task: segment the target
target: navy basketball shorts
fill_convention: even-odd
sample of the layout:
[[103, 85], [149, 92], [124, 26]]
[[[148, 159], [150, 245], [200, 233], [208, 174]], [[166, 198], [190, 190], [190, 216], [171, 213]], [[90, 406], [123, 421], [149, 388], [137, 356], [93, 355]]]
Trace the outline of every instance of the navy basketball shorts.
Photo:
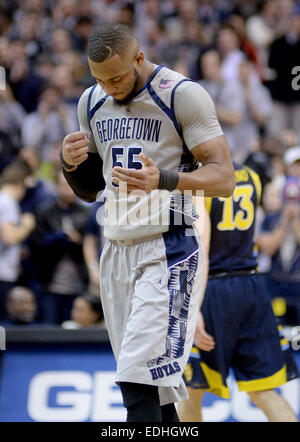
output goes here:
[[230, 368], [232, 368], [240, 391], [258, 391], [276, 388], [290, 380], [299, 376], [288, 342], [279, 330], [270, 302], [270, 297], [266, 289], [263, 276], [258, 274], [253, 275], [235, 276], [209, 279], [201, 309], [204, 318], [206, 331], [213, 336], [216, 344], [214, 349], [208, 352], [200, 350], [193, 346], [184, 376], [186, 386], [193, 388], [202, 388], [224, 398], [229, 398], [230, 394], [226, 381]]
[[131, 382], [157, 386], [161, 405], [186, 399], [188, 395], [183, 379], [183, 375], [192, 347], [195, 329], [202, 281], [203, 257], [203, 247], [197, 236], [185, 236], [184, 230], [173, 233], [160, 235], [154, 239], [135, 242], [125, 241], [107, 241], [102, 252], [100, 266], [100, 290], [105, 320], [113, 352], [117, 362], [116, 382]]

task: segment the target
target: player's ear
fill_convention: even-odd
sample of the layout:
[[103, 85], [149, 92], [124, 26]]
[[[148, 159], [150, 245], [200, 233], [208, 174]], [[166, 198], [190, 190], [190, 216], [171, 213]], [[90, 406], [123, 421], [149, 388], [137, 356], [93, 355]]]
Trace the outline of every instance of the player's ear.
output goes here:
[[144, 56], [143, 52], [138, 52], [138, 53], [135, 58], [134, 62], [138, 64], [136, 65], [140, 65], [142, 64], [144, 60]]

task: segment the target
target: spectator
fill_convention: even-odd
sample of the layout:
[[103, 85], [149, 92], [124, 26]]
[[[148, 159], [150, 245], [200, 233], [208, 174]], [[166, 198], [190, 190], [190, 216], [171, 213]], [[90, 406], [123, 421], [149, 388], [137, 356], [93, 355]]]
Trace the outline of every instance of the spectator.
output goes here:
[[200, 65], [196, 66], [195, 61], [199, 61], [202, 54], [207, 45], [208, 41], [205, 36], [205, 34], [201, 25], [200, 22], [195, 19], [187, 21], [184, 31], [184, 38], [181, 44], [181, 59], [183, 59], [188, 67], [188, 71], [186, 76], [193, 79], [198, 79], [200, 74], [199, 70], [196, 68]]
[[300, 186], [299, 182], [300, 174], [300, 146], [296, 146], [289, 149], [286, 153], [284, 158], [287, 169], [287, 175], [296, 178], [296, 181], [287, 181], [283, 189], [281, 205], [280, 210], [267, 214], [262, 226], [262, 233], [258, 236], [256, 241], [258, 246], [262, 252], [271, 257], [271, 268], [267, 279], [267, 283], [271, 294], [274, 298], [285, 298], [287, 305], [287, 314], [283, 321], [289, 325], [295, 325], [300, 323]]
[[225, 21], [228, 16], [229, 11], [232, 6], [229, 2], [218, 2], [218, 4], [212, 0], [206, 0], [199, 3], [199, 17], [205, 28], [205, 32], [209, 34], [210, 39], [212, 40], [214, 34], [218, 29], [221, 23]]
[[63, 65], [69, 69], [70, 69], [76, 80], [76, 83], [81, 85], [82, 88], [90, 86], [94, 84], [94, 80], [91, 75], [88, 69], [87, 59], [82, 56], [83, 55], [72, 50], [65, 53], [64, 56], [64, 60]]
[[66, 329], [74, 329], [90, 327], [104, 327], [104, 319], [101, 302], [99, 298], [94, 296], [90, 294], [86, 294], [78, 297], [74, 300], [71, 312], [71, 320], [64, 321], [61, 326]]
[[270, 169], [271, 181], [277, 185], [280, 190], [282, 186], [285, 179], [286, 168], [283, 160], [283, 156], [286, 150], [284, 146], [280, 140], [273, 137], [267, 136], [262, 138], [262, 146], [261, 151], [268, 155]]
[[274, 75], [274, 79], [269, 84], [271, 94], [274, 101], [274, 106], [272, 116], [270, 123], [269, 131], [271, 135], [279, 137], [281, 132], [285, 129], [291, 129], [295, 132], [300, 140], [300, 92], [294, 87], [292, 83], [294, 76], [292, 72], [294, 67], [299, 65], [300, 41], [300, 4], [294, 10], [290, 20], [290, 29], [286, 34], [274, 40], [270, 47], [269, 66], [273, 71]]
[[282, 131], [280, 135], [280, 141], [285, 151], [289, 148], [297, 144], [297, 136], [295, 132], [289, 129], [286, 129]]
[[111, 0], [98, 0], [92, 2], [92, 7], [94, 15], [98, 18], [100, 22], [116, 22], [118, 13], [120, 8], [120, 3], [119, 1]]
[[72, 49], [72, 42], [70, 33], [65, 29], [61, 28], [60, 28], [53, 30], [51, 41], [51, 47], [50, 47], [52, 54], [52, 60], [57, 64], [62, 63], [64, 54]]
[[[28, 169], [28, 175], [26, 179], [26, 191], [24, 197], [20, 200], [20, 205], [22, 212], [31, 212], [35, 217], [41, 206], [55, 200], [56, 196], [56, 185], [49, 180], [39, 178], [38, 173], [40, 166], [40, 161], [35, 150], [32, 148], [25, 148], [20, 149], [19, 156], [21, 157]], [[37, 270], [31, 254], [33, 236], [29, 235], [27, 239], [24, 241], [23, 246], [21, 263], [20, 282], [36, 291]]]
[[278, 0], [278, 6], [277, 4], [278, 14], [278, 21], [276, 26], [276, 30], [277, 36], [283, 35], [289, 31], [290, 23], [290, 18], [294, 8], [298, 0]]
[[37, 228], [34, 235], [32, 255], [37, 267], [37, 275], [41, 293], [39, 299], [41, 312], [44, 322], [59, 324], [68, 318], [73, 300], [84, 291], [86, 284], [86, 272], [84, 264], [82, 248], [82, 237], [89, 214], [89, 210], [78, 202], [73, 192], [65, 180], [61, 171], [58, 178], [57, 197], [55, 201], [39, 208], [37, 215]]
[[229, 25], [226, 25], [221, 28], [218, 33], [217, 41], [217, 45], [222, 57], [222, 75], [225, 80], [230, 81], [238, 81], [239, 77], [239, 67], [242, 60], [245, 59], [245, 55], [240, 49], [241, 42], [238, 35], [233, 27]]
[[22, 129], [22, 141], [24, 146], [35, 148], [41, 161], [49, 161], [50, 158], [51, 146], [63, 138], [71, 130], [76, 132], [78, 124], [74, 116], [74, 110], [66, 104], [62, 102], [59, 91], [58, 89], [52, 86], [47, 86], [43, 92], [40, 98], [37, 111], [32, 113], [25, 117]]
[[1, 92], [0, 97], [0, 121], [1, 127], [3, 131], [9, 138], [9, 139], [16, 149], [19, 149], [21, 142], [21, 129], [23, 120], [25, 116], [25, 112], [21, 105], [15, 100], [10, 87], [8, 83], [6, 86], [6, 90]]
[[53, 78], [54, 74], [55, 64], [50, 58], [49, 54], [41, 54], [36, 61], [35, 65], [36, 67], [36, 71], [39, 76], [42, 77], [47, 84], [51, 82]]
[[252, 43], [248, 38], [246, 31], [246, 24], [244, 18], [239, 15], [233, 14], [227, 20], [229, 25], [233, 27], [240, 40], [240, 48], [246, 55], [248, 59], [252, 61], [260, 75], [263, 79], [263, 72], [261, 63], [259, 62], [255, 47]]
[[247, 155], [250, 151], [250, 148], [253, 143], [264, 130], [272, 114], [272, 101], [268, 89], [262, 85], [251, 62], [247, 60], [243, 60], [240, 65], [240, 82], [243, 98], [243, 106], [241, 122], [235, 127], [235, 143], [239, 148], [244, 150], [244, 157], [240, 156], [240, 161], [244, 162]]
[[145, 23], [145, 27], [143, 31], [147, 41], [145, 45], [144, 44], [144, 49], [148, 57], [153, 58], [156, 64], [163, 64], [163, 55], [168, 49], [168, 40], [165, 27], [163, 21], [157, 21], [151, 18], [147, 18], [149, 19]]
[[80, 16], [77, 20], [76, 26], [75, 26], [73, 38], [74, 44], [73, 43], [74, 49], [75, 49], [79, 51], [84, 52], [86, 51], [88, 38], [89, 35], [93, 26], [93, 22], [91, 18], [88, 16]]
[[42, 18], [38, 12], [28, 11], [17, 19], [13, 28], [11, 37], [18, 39], [23, 42], [24, 42], [26, 55], [30, 60], [34, 60], [38, 55], [41, 51], [40, 30], [42, 23]]
[[0, 64], [3, 68], [7, 69], [10, 67], [11, 63], [10, 45], [10, 41], [8, 37], [4, 36], [4, 33], [1, 33], [0, 42]]
[[59, 0], [54, 2], [52, 11], [51, 18], [53, 22], [53, 26], [56, 27], [60, 26], [62, 28], [69, 29], [73, 29], [76, 24], [76, 20], [78, 8], [78, 2], [75, 0]]
[[[276, 28], [278, 17], [278, 6], [276, 0], [268, 0], [266, 1], [260, 1], [259, 5], [259, 9], [258, 13], [248, 18], [246, 25], [246, 31], [249, 39], [253, 44], [257, 50], [259, 60], [262, 66], [267, 66], [268, 53], [269, 47], [272, 42], [276, 36]], [[264, 76], [268, 75], [264, 72]]]
[[99, 294], [100, 283], [99, 264], [100, 260], [101, 252], [103, 245], [102, 230], [100, 225], [100, 221], [99, 217], [101, 217], [100, 211], [104, 208], [103, 206], [103, 202], [95, 203], [88, 220], [83, 240], [83, 250], [85, 262], [86, 266], [88, 270], [89, 280], [89, 289], [96, 292], [97, 287]]
[[215, 103], [218, 117], [230, 148], [233, 159], [237, 161], [241, 154], [244, 158], [245, 152], [239, 150], [240, 146], [236, 144], [235, 137], [235, 130], [237, 126], [241, 121], [243, 108], [243, 100], [242, 91], [239, 85], [233, 82], [228, 80], [222, 76], [220, 53], [214, 50], [209, 50], [202, 55], [201, 62], [201, 67], [204, 79], [204, 80], [199, 83], [208, 91]]
[[6, 321], [1, 324], [5, 326], [26, 325], [33, 325], [38, 324], [35, 320], [37, 312], [37, 306], [35, 296], [33, 292], [29, 289], [25, 287], [20, 286], [16, 286], [7, 293], [6, 306], [8, 317]]
[[25, 43], [20, 40], [16, 40], [10, 43], [9, 51], [10, 53], [10, 64], [8, 74], [8, 81], [12, 89], [13, 94], [25, 110], [27, 112], [32, 112], [36, 110], [38, 99], [44, 85], [44, 79], [37, 74], [34, 68], [31, 67], [30, 63], [25, 50]]
[[0, 302], [0, 318], [5, 317], [5, 297], [8, 290], [16, 285], [19, 275], [19, 269], [21, 254], [21, 243], [25, 240], [35, 227], [35, 219], [31, 213], [25, 213], [21, 216], [19, 202], [25, 194], [25, 182], [26, 174], [23, 167], [17, 163], [13, 163], [5, 168], [1, 175], [0, 208], [0, 291], [1, 295]]
[[65, 65], [61, 65], [54, 68], [53, 74], [52, 85], [56, 87], [63, 102], [69, 105], [68, 108], [74, 111], [73, 119], [76, 120], [77, 103], [82, 92], [82, 88], [78, 86], [75, 76], [71, 69]]
[[6, 107], [0, 105], [0, 171], [12, 161], [18, 152], [18, 146], [14, 142], [12, 138], [8, 134], [8, 128], [6, 124], [7, 119], [6, 118], [6, 112], [5, 114]]
[[135, 24], [135, 8], [134, 3], [126, 2], [125, 3], [121, 5], [118, 14], [116, 18], [116, 22], [119, 23], [123, 24], [129, 27], [129, 28], [133, 28]]
[[248, 147], [250, 147], [250, 152], [248, 156], [245, 160], [244, 164], [249, 167], [253, 170], [259, 175], [262, 187], [262, 193], [263, 193], [266, 185], [271, 181], [272, 177], [272, 167], [268, 153], [263, 150], [263, 144], [262, 140], [258, 137], [259, 138], [253, 139], [252, 145]]
[[[41, 204], [50, 201], [54, 201], [56, 194], [56, 188], [55, 183], [45, 179], [39, 175], [41, 163], [36, 151], [33, 148], [25, 147], [19, 151], [19, 157], [23, 160], [25, 164], [28, 168], [28, 173], [29, 175], [26, 180], [26, 192], [20, 203], [23, 212], [29, 211], [36, 214]], [[55, 174], [55, 178], [58, 176]]]

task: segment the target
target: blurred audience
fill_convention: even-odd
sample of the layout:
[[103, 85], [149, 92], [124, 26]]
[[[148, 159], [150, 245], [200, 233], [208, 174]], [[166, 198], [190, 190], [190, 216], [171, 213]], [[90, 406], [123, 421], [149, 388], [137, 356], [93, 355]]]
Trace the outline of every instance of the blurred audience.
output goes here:
[[299, 140], [300, 134], [300, 96], [298, 86], [293, 84], [293, 79], [298, 71], [293, 73], [295, 67], [299, 65], [300, 41], [300, 3], [293, 11], [290, 20], [290, 25], [287, 31], [281, 36], [273, 41], [270, 47], [269, 66], [272, 70], [272, 79], [269, 83], [269, 86], [273, 100], [273, 115], [270, 124], [269, 132], [273, 135], [279, 137], [281, 132], [285, 129], [290, 129], [296, 132]]
[[257, 13], [249, 17], [246, 24], [246, 28], [247, 34], [250, 40], [253, 44], [257, 51], [260, 62], [263, 66], [267, 66], [268, 53], [269, 47], [272, 42], [276, 36], [276, 27], [278, 20], [278, 0], [267, 0], [258, 2]]
[[73, 132], [78, 130], [78, 124], [76, 120], [76, 114], [74, 109], [62, 101], [59, 89], [50, 85], [45, 88], [40, 97], [38, 107], [36, 111], [26, 116], [23, 122], [22, 131], [22, 142], [24, 146], [35, 148], [41, 161], [50, 161], [51, 146], [55, 143], [62, 140], [66, 134]]
[[83, 251], [85, 263], [88, 270], [89, 280], [89, 290], [99, 294], [100, 283], [99, 262], [103, 245], [102, 229], [101, 225], [101, 214], [103, 207], [104, 202], [96, 202], [91, 212], [86, 226], [85, 233], [83, 239]]
[[[259, 248], [263, 253], [271, 258], [271, 267], [268, 273], [267, 281], [267, 285], [273, 298], [284, 298], [287, 310], [283, 318], [283, 323], [295, 325], [300, 323], [300, 179], [300, 146], [294, 146], [287, 151], [284, 157], [285, 164], [287, 169], [287, 177], [284, 183], [279, 188], [274, 185], [269, 188], [269, 200], [267, 208], [267, 213], [262, 225], [262, 232], [256, 237], [256, 242]], [[270, 191], [274, 191], [273, 198], [270, 194]]]
[[[30, 287], [37, 297], [37, 319], [48, 319], [58, 324], [68, 318], [73, 299], [84, 294], [87, 289], [91, 293], [99, 293], [99, 270], [98, 261], [102, 248], [97, 204], [92, 207], [79, 203], [62, 179], [58, 153], [65, 134], [78, 130], [76, 104], [84, 89], [94, 84], [87, 63], [86, 49], [89, 33], [93, 26], [105, 22], [120, 22], [129, 26], [137, 36], [145, 55], [155, 63], [172, 68], [204, 86], [214, 99], [218, 116], [230, 147], [233, 159], [250, 166], [259, 174], [263, 187], [263, 198], [257, 229], [261, 255], [270, 288], [275, 298], [280, 291], [284, 299], [289, 296], [288, 309], [292, 299], [300, 305], [299, 297], [293, 295], [298, 288], [298, 204], [285, 201], [286, 190], [297, 189], [298, 161], [291, 159], [290, 148], [300, 144], [300, 119], [299, 70], [300, 3], [296, 0], [164, 0], [47, 0], [1, 1], [0, 10], [0, 66], [6, 70], [6, 91], [0, 90], [0, 176], [5, 182], [0, 192], [0, 313], [5, 314], [4, 293], [16, 284]], [[7, 168], [15, 166], [16, 159], [20, 167], [12, 179]], [[295, 307], [292, 314], [286, 314], [286, 322], [298, 321]], [[36, 229], [33, 216], [37, 217]]]
[[217, 37], [217, 45], [222, 57], [222, 63], [221, 67], [222, 73], [222, 77], [226, 80], [232, 82], [237, 82], [239, 79], [239, 70], [241, 62], [245, 59], [245, 53], [240, 49], [241, 41], [236, 31], [232, 26], [228, 25], [224, 25], [219, 31]]
[[242, 115], [241, 122], [235, 127], [235, 141], [236, 149], [241, 152], [240, 159], [243, 163], [249, 153], [253, 142], [259, 137], [261, 133], [265, 132], [266, 126], [272, 115], [272, 101], [268, 90], [261, 82], [255, 71], [253, 63], [248, 60], [244, 60], [240, 63], [239, 72], [239, 84], [241, 88], [241, 92], [243, 101]]
[[16, 284], [19, 277], [21, 254], [21, 243], [27, 238], [34, 228], [36, 223], [34, 216], [30, 213], [21, 214], [19, 203], [26, 191], [25, 181], [27, 174], [22, 164], [16, 162], [7, 166], [2, 172], [0, 179], [0, 319], [5, 318], [5, 298], [7, 291]]
[[31, 290], [26, 287], [16, 286], [7, 293], [6, 301], [7, 317], [5, 321], [0, 324], [3, 326], [8, 326], [21, 325], [25, 326], [32, 325], [39, 325], [39, 323], [35, 321], [37, 313], [37, 307], [35, 295]]
[[242, 159], [239, 158], [241, 154], [245, 156], [244, 150], [240, 149], [236, 142], [236, 129], [242, 119], [243, 101], [242, 90], [238, 83], [229, 80], [224, 77], [222, 73], [222, 64], [220, 54], [217, 50], [210, 50], [205, 52], [201, 58], [201, 66], [204, 79], [200, 83], [208, 92], [213, 99], [215, 104], [218, 117], [227, 140], [230, 147], [231, 153], [234, 160], [242, 162]]
[[73, 300], [85, 290], [87, 278], [82, 249], [82, 238], [87, 221], [89, 212], [88, 208], [79, 202], [61, 172], [58, 177], [57, 196], [55, 200], [47, 204], [40, 206], [36, 216], [37, 220], [37, 227], [33, 236], [32, 256], [37, 270], [36, 274], [40, 288], [39, 301], [43, 320], [48, 323], [59, 324], [69, 316]]
[[88, 293], [78, 297], [73, 301], [73, 305], [70, 313], [71, 319], [63, 322], [61, 325], [64, 329], [74, 329], [96, 327], [104, 327], [104, 318], [103, 314], [102, 305], [99, 297], [100, 296], [96, 297]]

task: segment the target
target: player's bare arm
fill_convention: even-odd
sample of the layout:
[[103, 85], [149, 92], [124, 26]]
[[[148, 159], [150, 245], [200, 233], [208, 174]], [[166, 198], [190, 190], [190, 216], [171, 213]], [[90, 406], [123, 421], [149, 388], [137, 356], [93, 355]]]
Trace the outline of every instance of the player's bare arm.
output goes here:
[[224, 197], [226, 198], [231, 196], [235, 187], [235, 176], [228, 145], [224, 135], [218, 137], [197, 146], [193, 149], [191, 151], [194, 157], [204, 166], [190, 173], [179, 173], [179, 180], [176, 189], [182, 192], [186, 189], [193, 191], [193, 195], [198, 190], [203, 190], [206, 197]]

